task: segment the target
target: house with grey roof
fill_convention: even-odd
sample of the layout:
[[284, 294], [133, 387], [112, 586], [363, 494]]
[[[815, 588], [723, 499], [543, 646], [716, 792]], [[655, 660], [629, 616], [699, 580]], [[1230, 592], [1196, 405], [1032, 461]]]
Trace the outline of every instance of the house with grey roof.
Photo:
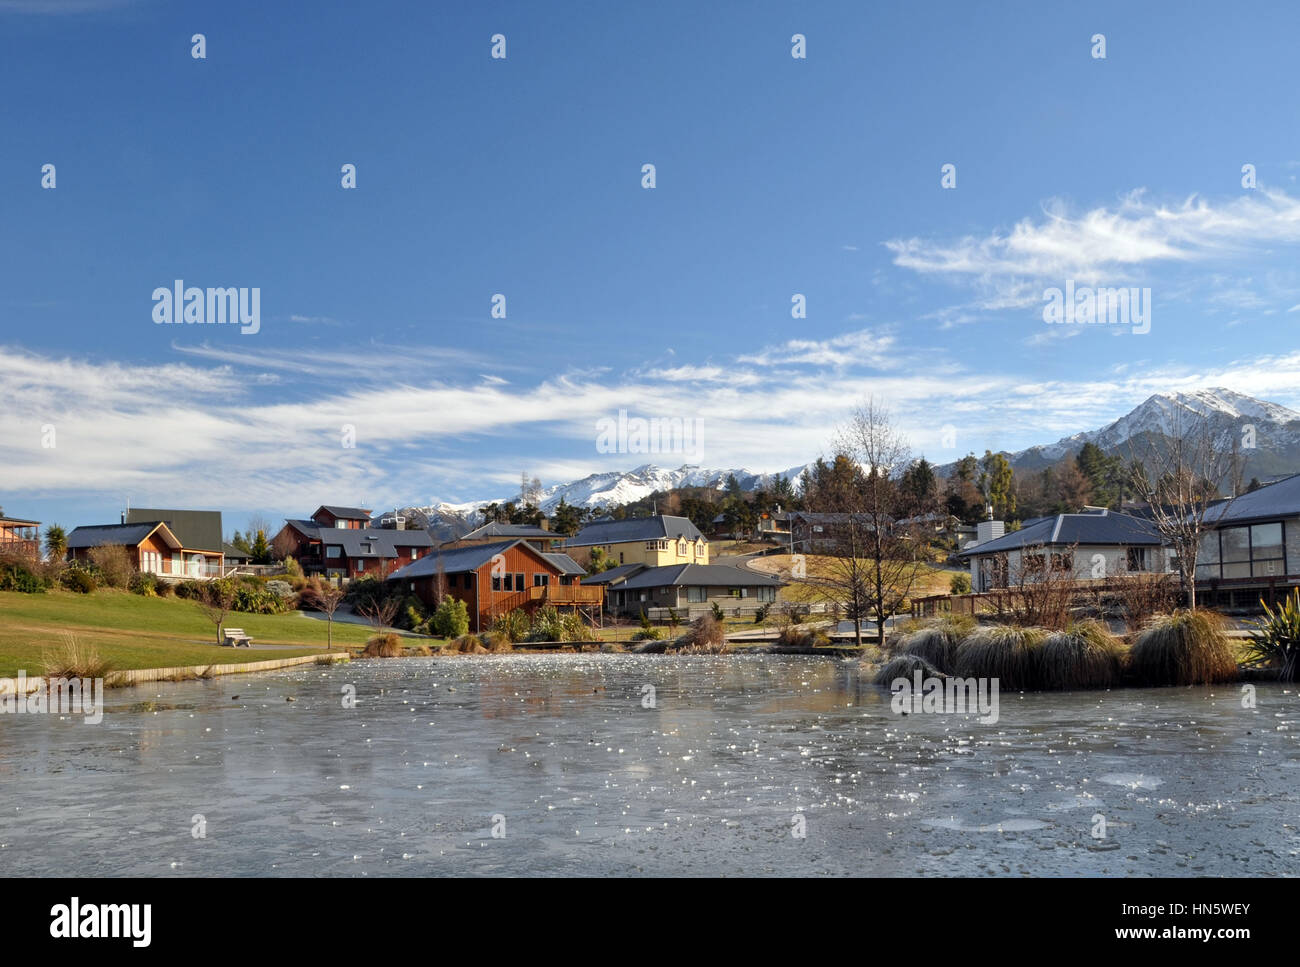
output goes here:
[[637, 617], [644, 610], [649, 618], [661, 620], [667, 616], [667, 609], [672, 608], [686, 620], [711, 611], [715, 602], [727, 614], [752, 614], [764, 605], [773, 603], [783, 583], [777, 576], [729, 565], [677, 564], [652, 567], [639, 563], [620, 566], [585, 578], [584, 585], [606, 587], [606, 610], [615, 615]]
[[529, 612], [545, 606], [578, 611], [597, 622], [605, 596], [603, 586], [586, 587], [583, 567], [565, 553], [540, 551], [533, 543], [521, 538], [508, 538], [499, 541], [453, 547], [445, 545], [388, 575], [387, 581], [418, 597], [428, 608], [435, 608], [446, 596], [465, 601], [473, 631], [488, 631], [495, 619], [518, 608]]
[[563, 549], [583, 565], [591, 563], [593, 552], [598, 548], [606, 559], [617, 565], [637, 563], [652, 567], [680, 564], [709, 564], [709, 547], [707, 539], [689, 518], [669, 515], [656, 515], [651, 517], [595, 522], [585, 525], [576, 535], [564, 541]]
[[492, 521], [452, 541], [445, 542], [443, 547], [455, 547], [489, 543], [510, 539], [521, 539], [529, 541], [542, 550], [547, 551], [559, 548], [564, 542], [564, 536], [549, 530], [547, 526]]
[[1170, 573], [1171, 554], [1154, 524], [1149, 520], [1099, 508], [1091, 508], [1081, 513], [1061, 514], [1024, 521], [1018, 530], [1005, 532], [998, 521], [982, 522], [977, 541], [959, 552], [958, 557], [970, 562], [972, 591], [985, 592], [1034, 581], [1046, 573], [1067, 574], [1078, 582], [1099, 581], [1125, 573]]
[[1257, 607], [1260, 598], [1274, 603], [1300, 585], [1300, 473], [1209, 507], [1204, 519], [1209, 530], [1203, 534], [1198, 551], [1196, 574], [1198, 602], [1225, 607]]
[[115, 546], [124, 548], [133, 566], [139, 571], [167, 579], [202, 579], [222, 576], [225, 570], [220, 541], [216, 551], [188, 547], [162, 519], [118, 524], [79, 526], [67, 535], [67, 560], [83, 564], [93, 563], [95, 548]]
[[370, 525], [369, 510], [324, 504], [308, 519], [289, 519], [270, 542], [277, 558], [293, 557], [307, 575], [322, 575], [336, 581], [345, 581], [369, 574], [382, 575], [419, 559], [433, 550], [433, 540], [426, 530], [377, 527]]

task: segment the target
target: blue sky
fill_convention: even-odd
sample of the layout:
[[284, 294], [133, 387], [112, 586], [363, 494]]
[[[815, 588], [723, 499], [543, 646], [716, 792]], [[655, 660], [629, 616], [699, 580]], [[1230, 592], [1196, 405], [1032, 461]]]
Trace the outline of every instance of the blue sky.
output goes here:
[[[312, 4], [310, 18], [267, 3], [166, 3], [159, 0], [0, 0], [0, 204], [0, 502], [9, 513], [72, 525], [113, 519], [124, 504], [222, 508], [233, 528], [249, 515], [305, 514], [323, 501], [381, 506], [509, 495], [523, 469], [549, 484], [646, 463], [781, 470], [822, 454], [850, 406], [870, 394], [886, 403], [917, 451], [940, 463], [985, 447], [1015, 449], [1107, 423], [1155, 392], [1219, 385], [1300, 408], [1300, 199], [1294, 6], [1135, 5], [763, 3], [625, 5], [600, 3]], [[1151, 331], [1044, 324], [1043, 291], [1066, 283], [1151, 288]], [[152, 291], [178, 278], [190, 285], [261, 288], [261, 328], [154, 325]], [[700, 420], [704, 442], [698, 454], [598, 453], [594, 424], [623, 410], [644, 418]], [[342, 164], [357, 165], [357, 188], [340, 187]], [[206, 35], [207, 59], [191, 57], [192, 34]], [[940, 168], [956, 164], [957, 188], [942, 189]], [[793, 34], [806, 35], [807, 59], [791, 58]], [[56, 188], [41, 188], [41, 165], [56, 165]], [[506, 319], [490, 317], [493, 294], [506, 295]], [[807, 318], [790, 317], [794, 293], [807, 297]], [[506, 35], [506, 59], [490, 57], [494, 33]], [[1106, 35], [1106, 59], [1092, 57], [1093, 34]], [[1242, 165], [1255, 165], [1257, 188], [1242, 187]], [[642, 188], [644, 163], [656, 165], [656, 187]], [[355, 426], [356, 448], [341, 447], [343, 425]]]

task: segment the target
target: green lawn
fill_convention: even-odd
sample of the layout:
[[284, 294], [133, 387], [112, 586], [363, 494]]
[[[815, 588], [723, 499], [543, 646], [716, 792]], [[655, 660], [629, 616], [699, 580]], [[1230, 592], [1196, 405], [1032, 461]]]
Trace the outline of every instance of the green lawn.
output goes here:
[[[62, 645], [69, 634], [82, 646], [92, 645], [117, 669], [127, 669], [243, 662], [314, 654], [325, 650], [327, 623], [293, 613], [275, 616], [230, 613], [224, 625], [243, 628], [254, 640], [254, 647], [236, 649], [216, 645], [216, 626], [193, 602], [174, 598], [148, 598], [124, 592], [101, 590], [87, 596], [57, 589], [42, 595], [0, 591], [0, 676], [11, 677], [21, 668], [34, 675], [43, 672], [43, 654]], [[336, 622], [333, 628], [334, 650], [363, 646], [370, 633], [370, 627]], [[295, 647], [270, 649], [256, 647], [263, 644], [291, 645]]]

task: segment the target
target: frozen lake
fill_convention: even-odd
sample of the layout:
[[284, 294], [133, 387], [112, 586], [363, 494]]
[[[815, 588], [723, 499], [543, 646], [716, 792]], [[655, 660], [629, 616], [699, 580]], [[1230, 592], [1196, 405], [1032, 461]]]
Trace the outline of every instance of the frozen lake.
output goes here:
[[[596, 875], [1289, 875], [1300, 871], [1300, 706], [1294, 686], [1258, 685], [1255, 709], [1242, 708], [1240, 687], [1001, 695], [999, 722], [982, 726], [973, 715], [894, 715], [886, 692], [860, 679], [855, 662], [798, 657], [529, 656], [372, 661], [109, 691], [102, 723], [35, 714], [0, 720], [0, 869], [7, 875]], [[1093, 837], [1098, 813], [1106, 819], [1106, 838]], [[356, 707], [344, 708], [345, 687], [355, 688]]]

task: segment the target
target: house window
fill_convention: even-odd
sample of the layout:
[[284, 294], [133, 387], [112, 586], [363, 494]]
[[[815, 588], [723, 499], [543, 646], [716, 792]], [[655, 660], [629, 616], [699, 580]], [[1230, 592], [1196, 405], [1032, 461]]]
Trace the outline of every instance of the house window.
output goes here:
[[1223, 528], [1216, 533], [1219, 543], [1219, 562], [1197, 566], [1197, 578], [1202, 579], [1226, 579], [1277, 576], [1286, 573], [1283, 522], [1272, 523]]
[[[491, 579], [491, 591], [498, 592], [502, 590], [502, 576], [498, 574], [492, 574]], [[509, 578], [508, 574], [505, 578]]]
[[533, 585], [536, 587], [548, 587], [550, 574], [542, 573], [534, 573], [533, 578]]
[[341, 548], [338, 546], [331, 546], [333, 545], [327, 547], [326, 552], [326, 558], [339, 558], [341, 555]]
[[372, 553], [372, 545], [369, 543], [363, 543], [360, 545], [361, 553], [366, 554]]
[[688, 603], [703, 603], [706, 599], [706, 588], [697, 586], [692, 586], [687, 588], [687, 599]]
[[776, 598], [776, 589], [773, 587], [764, 587], [760, 586], [757, 590], [757, 599], [761, 602], [774, 602]]
[[523, 591], [525, 588], [525, 574], [521, 572], [517, 572], [515, 575], [515, 591]]
[[1127, 570], [1131, 572], [1139, 572], [1148, 570], [1147, 551], [1145, 548], [1131, 547], [1126, 549], [1126, 558]]
[[677, 545], [677, 556], [686, 556], [687, 552], [687, 546], [685, 541], [679, 541]]
[[1051, 554], [1051, 567], [1054, 573], [1072, 573], [1074, 569], [1073, 554], [1068, 552], [1062, 552]]

